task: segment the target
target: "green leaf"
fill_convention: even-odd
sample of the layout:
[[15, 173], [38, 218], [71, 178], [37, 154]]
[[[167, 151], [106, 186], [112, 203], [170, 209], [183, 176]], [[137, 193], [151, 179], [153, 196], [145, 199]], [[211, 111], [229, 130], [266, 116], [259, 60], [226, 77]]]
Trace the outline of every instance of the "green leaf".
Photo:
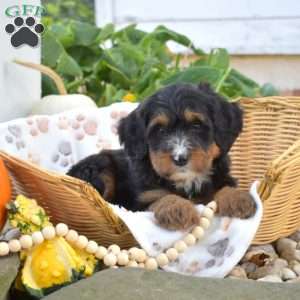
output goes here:
[[227, 92], [231, 90], [231, 94], [228, 96], [233, 97], [242, 97], [240, 96], [249, 97], [256, 97], [258, 93], [258, 88], [254, 88], [246, 82], [242, 80], [231, 72], [228, 76], [224, 84], [226, 88], [222, 90]]
[[72, 21], [70, 24], [72, 30], [74, 35], [74, 44], [72, 45], [90, 46], [96, 43], [98, 43], [98, 36], [100, 35], [101, 29], [98, 28], [90, 24], [82, 22], [76, 21]]
[[144, 57], [143, 53], [139, 51], [136, 47], [129, 45], [130, 44], [121, 43], [118, 47], [112, 48], [105, 52], [109, 55], [110, 60], [110, 64], [116, 69], [125, 74], [127, 78], [131, 79], [135, 78], [138, 74], [142, 65], [144, 64]]
[[206, 82], [212, 84], [214, 87], [222, 75], [222, 71], [219, 70], [215, 68], [209, 67], [191, 67], [184, 70], [182, 71], [170, 76], [170, 77], [162, 81], [163, 86], [164, 85], [168, 85], [178, 83], [189, 83], [198, 84], [201, 82]]
[[223, 69], [225, 70], [229, 68], [230, 59], [227, 50], [223, 48], [216, 48], [211, 51], [209, 56], [208, 59], [208, 64], [213, 67], [216, 68]]
[[63, 53], [62, 53], [57, 62], [57, 65], [56, 70], [60, 73], [64, 75], [78, 76], [82, 76], [82, 72], [80, 67], [74, 59], [65, 52]]
[[43, 33], [42, 40], [42, 63], [52, 68], [54, 68], [56, 65], [59, 58], [65, 51], [62, 45], [61, 44], [50, 31], [46, 31], [44, 35]]
[[268, 83], [264, 84], [260, 89], [260, 92], [261, 96], [266, 97], [270, 96], [274, 96], [279, 95], [279, 91], [270, 83]]
[[98, 40], [100, 43], [105, 41], [113, 35], [115, 29], [114, 24], [110, 23], [106, 25], [100, 30], [100, 32], [98, 36]]
[[126, 42], [131, 44], [136, 45], [147, 35], [147, 33], [143, 31], [136, 28], [136, 24], [130, 24], [124, 28], [114, 33], [113, 37], [112, 38], [113, 40]]
[[154, 40], [157, 40], [164, 44], [168, 41], [173, 41], [181, 45], [188, 47], [192, 47], [193, 45], [190, 39], [184, 35], [178, 33], [169, 29], [162, 25], [156, 28], [153, 32], [145, 36], [141, 42], [142, 46], [146, 46]]
[[232, 69], [230, 73], [230, 75], [236, 78], [251, 88], [255, 89], [259, 88], [259, 84], [253, 80], [237, 71], [236, 69]]
[[66, 48], [70, 47], [74, 42], [75, 38], [75, 37], [70, 26], [62, 23], [54, 23], [50, 28], [50, 29], [52, 33], [59, 42]]

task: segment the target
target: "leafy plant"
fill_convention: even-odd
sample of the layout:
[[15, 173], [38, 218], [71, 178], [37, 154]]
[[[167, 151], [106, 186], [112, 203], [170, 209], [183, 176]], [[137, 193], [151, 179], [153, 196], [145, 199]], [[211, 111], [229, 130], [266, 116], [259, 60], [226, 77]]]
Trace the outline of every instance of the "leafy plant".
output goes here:
[[43, 0], [42, 3], [46, 10], [46, 14], [43, 18], [43, 24], [48, 25], [53, 24], [53, 23], [65, 18], [71, 18], [80, 21], [87, 22], [93, 24], [94, 22], [94, 1], [92, 0], [47, 0]]
[[[64, 78], [68, 92], [74, 93], [79, 91], [85, 93], [94, 99], [98, 105], [106, 105], [122, 99], [131, 101], [144, 99], [160, 88], [167, 85], [180, 82], [192, 83], [207, 82], [217, 91], [229, 99], [235, 99], [242, 96], [254, 97], [260, 95], [275, 93], [275, 89], [269, 84], [262, 89], [257, 83], [231, 67], [228, 52], [224, 49], [214, 49], [208, 54], [195, 47], [189, 38], [160, 25], [150, 33], [137, 29], [134, 24], [117, 31], [111, 23], [102, 28], [98, 28], [90, 24], [71, 20], [62, 22], [53, 23], [43, 37], [42, 56], [42, 63], [54, 69]], [[170, 52], [168, 45], [169, 40], [185, 47], [196, 59], [187, 61], [186, 56], [181, 54], [176, 55]], [[43, 95], [55, 93], [55, 88], [47, 79], [43, 77]]]

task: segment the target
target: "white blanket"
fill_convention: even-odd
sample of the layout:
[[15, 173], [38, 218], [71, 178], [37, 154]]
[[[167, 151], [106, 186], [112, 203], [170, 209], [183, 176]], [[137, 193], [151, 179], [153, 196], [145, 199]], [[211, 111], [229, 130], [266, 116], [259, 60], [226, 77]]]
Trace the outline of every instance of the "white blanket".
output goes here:
[[[65, 173], [75, 163], [87, 156], [98, 152], [103, 149], [120, 149], [116, 128], [118, 121], [134, 109], [137, 104], [125, 103], [118, 103], [107, 107], [97, 109], [77, 110], [65, 112], [61, 114], [49, 116], [33, 116], [0, 124], [0, 149], [16, 156], [30, 161], [50, 170]], [[224, 277], [240, 260], [254, 237], [262, 216], [262, 205], [256, 190], [258, 183], [254, 183], [251, 188], [251, 193], [257, 203], [258, 209], [254, 217], [244, 220], [215, 217], [211, 226], [206, 233], [203, 239], [194, 246], [189, 248], [185, 253], [180, 255], [176, 261], [164, 268], [165, 270], [198, 276]], [[152, 212], [143, 212], [133, 213], [121, 208], [113, 206], [114, 210], [124, 221], [132, 232], [136, 239], [149, 255], [154, 256], [161, 252], [183, 237], [185, 233], [181, 232], [171, 232], [163, 229], [156, 225]], [[199, 213], [204, 206], [198, 205]]]

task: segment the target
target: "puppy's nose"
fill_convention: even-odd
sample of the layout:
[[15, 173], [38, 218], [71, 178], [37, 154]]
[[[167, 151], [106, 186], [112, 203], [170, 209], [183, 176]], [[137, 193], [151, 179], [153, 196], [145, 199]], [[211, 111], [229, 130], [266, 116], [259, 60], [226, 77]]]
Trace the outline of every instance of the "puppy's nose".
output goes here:
[[173, 161], [175, 164], [175, 165], [179, 166], [183, 166], [187, 164], [188, 160], [187, 156], [185, 155], [178, 155], [180, 156], [173, 157]]

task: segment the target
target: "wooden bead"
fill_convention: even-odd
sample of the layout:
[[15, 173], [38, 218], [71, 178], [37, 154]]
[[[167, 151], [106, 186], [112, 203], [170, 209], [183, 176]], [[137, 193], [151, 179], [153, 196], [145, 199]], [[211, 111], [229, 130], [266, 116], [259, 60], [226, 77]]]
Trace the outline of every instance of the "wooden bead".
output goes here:
[[58, 223], [60, 224], [57, 224], [55, 228], [56, 232], [57, 235], [60, 236], [66, 236], [68, 233], [69, 229], [67, 225], [63, 223]]
[[204, 228], [205, 229], [207, 229], [210, 225], [210, 221], [205, 217], [201, 217], [200, 220], [200, 226]]
[[117, 257], [117, 261], [118, 265], [123, 266], [127, 265], [129, 261], [128, 255], [126, 253], [122, 253], [122, 252], [118, 254]]
[[8, 254], [10, 249], [9, 248], [8, 244], [6, 243], [8, 242], [0, 242], [0, 256], [4, 256]]
[[156, 260], [153, 258], [148, 258], [145, 263], [145, 268], [149, 270], [154, 270], [158, 268], [158, 264]]
[[98, 249], [98, 244], [94, 241], [89, 241], [86, 247], [86, 251], [91, 254], [95, 254]]
[[217, 203], [214, 201], [209, 202], [206, 206], [206, 207], [210, 208], [215, 212], [217, 208]]
[[110, 267], [116, 265], [117, 261], [117, 259], [116, 255], [112, 253], [109, 253], [105, 255], [103, 261], [105, 265]]
[[95, 254], [96, 258], [101, 259], [105, 258], [104, 257], [107, 253], [108, 252], [106, 248], [102, 246], [99, 246]]
[[116, 255], [119, 253], [120, 253], [121, 250], [119, 246], [115, 244], [112, 245], [108, 247], [108, 252], [110, 252]]
[[146, 262], [145, 261], [147, 257], [147, 255], [145, 251], [141, 249], [138, 249], [137, 253], [136, 260], [139, 264], [140, 263]]
[[177, 241], [174, 245], [174, 248], [180, 253], [184, 252], [187, 248], [187, 245], [184, 241], [180, 240], [181, 241]]
[[127, 267], [138, 267], [138, 263], [136, 261], [132, 260], [130, 260], [127, 265]]
[[29, 235], [22, 235], [19, 240], [22, 248], [24, 249], [28, 249], [32, 247], [33, 243], [32, 237]]
[[192, 231], [192, 235], [197, 239], [201, 239], [204, 235], [204, 233], [205, 233], [203, 228], [200, 226], [196, 226]]
[[43, 243], [44, 239], [44, 237], [42, 233], [43, 232], [38, 231], [34, 232], [33, 231], [32, 238], [33, 242], [35, 245], [39, 245], [39, 244]]
[[196, 241], [196, 237], [195, 239], [194, 235], [190, 234], [187, 234], [184, 239], [184, 243], [185, 242], [187, 246], [191, 246], [195, 245]]
[[169, 248], [166, 252], [166, 254], [169, 260], [172, 261], [176, 260], [178, 256], [178, 251], [174, 248]]
[[213, 210], [211, 208], [205, 207], [202, 213], [202, 216], [205, 217], [210, 220], [213, 218], [214, 214]]
[[83, 235], [79, 235], [77, 240], [75, 244], [76, 247], [80, 249], [83, 249], [87, 247], [88, 241], [87, 237]]
[[118, 269], [120, 268], [116, 265], [109, 267], [112, 269]]
[[66, 237], [65, 237], [68, 242], [72, 243], [76, 243], [77, 240], [79, 235], [78, 234], [76, 231], [71, 229], [67, 234]]
[[136, 260], [136, 259], [138, 255], [138, 250], [140, 250], [136, 247], [133, 247], [128, 250], [129, 259], [132, 260]]
[[46, 240], [50, 240], [53, 239], [56, 235], [56, 234], [55, 230], [53, 226], [47, 226], [42, 229], [42, 233], [44, 237]]
[[166, 254], [164, 253], [160, 253], [156, 258], [156, 260], [158, 264], [159, 267], [163, 267], [169, 263], [169, 260]]
[[21, 246], [20, 241], [16, 239], [13, 239], [9, 241], [8, 244], [8, 245], [10, 252], [15, 253], [20, 251], [21, 250]]

